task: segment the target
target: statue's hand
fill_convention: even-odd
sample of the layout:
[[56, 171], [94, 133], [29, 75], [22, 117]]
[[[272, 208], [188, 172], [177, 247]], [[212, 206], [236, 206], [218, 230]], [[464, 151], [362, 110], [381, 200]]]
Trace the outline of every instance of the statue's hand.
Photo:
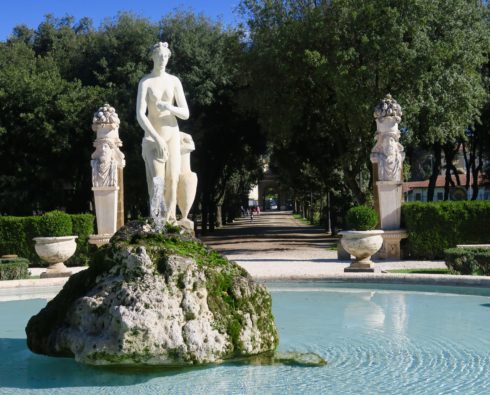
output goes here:
[[169, 155], [168, 150], [168, 146], [165, 140], [159, 137], [156, 142], [157, 142], [157, 154], [159, 158], [161, 158], [165, 163], [168, 159]]
[[156, 104], [157, 108], [161, 111], [164, 111], [169, 110], [169, 106], [171, 105], [169, 102], [159, 101]]

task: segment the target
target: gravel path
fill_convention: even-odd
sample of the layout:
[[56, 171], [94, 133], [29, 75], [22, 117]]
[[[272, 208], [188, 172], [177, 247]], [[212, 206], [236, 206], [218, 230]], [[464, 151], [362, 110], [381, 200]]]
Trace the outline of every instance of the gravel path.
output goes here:
[[[264, 279], [275, 278], [317, 277], [343, 273], [343, 269], [349, 265], [349, 261], [337, 261], [336, 243], [337, 239], [329, 237], [321, 227], [306, 225], [302, 222], [294, 218], [290, 212], [266, 212], [254, 218], [253, 223], [247, 218], [242, 218], [219, 229], [210, 236], [206, 236], [201, 238], [205, 243], [219, 251], [245, 268], [256, 278]], [[380, 270], [403, 269], [432, 268], [446, 268], [443, 261], [379, 261]]]

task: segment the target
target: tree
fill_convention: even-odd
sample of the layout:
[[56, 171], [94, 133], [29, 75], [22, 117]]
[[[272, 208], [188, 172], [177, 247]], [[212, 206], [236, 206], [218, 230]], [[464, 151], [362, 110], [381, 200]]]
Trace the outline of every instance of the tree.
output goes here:
[[369, 153], [373, 145], [374, 129], [372, 107], [388, 92], [398, 99], [404, 109], [405, 115], [402, 126], [409, 131], [405, 141], [433, 148], [436, 159], [433, 174], [438, 170], [442, 146], [456, 141], [477, 118], [485, 97], [481, 68], [488, 50], [488, 29], [482, 7], [470, 0], [422, 2], [415, 0], [394, 2], [390, 0], [369, 0], [361, 2], [352, 0], [314, 1], [245, 0], [241, 2], [242, 11], [247, 18], [250, 31], [249, 52], [249, 70], [250, 92], [244, 101], [256, 109], [260, 122], [276, 146], [286, 146], [300, 133], [309, 137], [303, 141], [314, 142], [315, 149], [304, 151], [302, 162], [308, 160], [322, 174], [341, 174], [342, 181], [359, 204], [369, 198], [370, 183], [365, 181], [370, 168]]
[[142, 130], [136, 122], [135, 105], [138, 81], [151, 70], [150, 48], [156, 41], [169, 41], [173, 54], [168, 70], [180, 77], [185, 88], [191, 111], [191, 120], [180, 124], [183, 130], [193, 135], [198, 150], [192, 155], [194, 170], [198, 172], [200, 190], [194, 207], [203, 207], [204, 229], [214, 228], [219, 207], [227, 199], [229, 203], [258, 177], [259, 158], [265, 147], [261, 132], [253, 118], [238, 112], [234, 97], [236, 91], [241, 89], [238, 63], [243, 50], [240, 32], [222, 27], [220, 23], [186, 12], [179, 12], [164, 17], [159, 24], [124, 12], [107, 21], [96, 31], [87, 17], [77, 22], [70, 17], [58, 19], [48, 15], [36, 31], [19, 25], [6, 43], [0, 43], [0, 143], [2, 166], [0, 176], [2, 198], [0, 212], [12, 214], [29, 214], [36, 210], [44, 211], [57, 207], [64, 207], [71, 211], [88, 211], [91, 197], [89, 160], [92, 149], [93, 134], [90, 129], [91, 114], [106, 101], [115, 107], [121, 121], [120, 132], [127, 165], [125, 169], [125, 210], [133, 217], [147, 213], [148, 198], [141, 149]]
[[[80, 165], [84, 156], [90, 156], [91, 137], [85, 125], [81, 124], [80, 119], [91, 119], [91, 114], [101, 92], [98, 88], [83, 87], [79, 81], [68, 82], [62, 79], [52, 57], [36, 57], [32, 49], [22, 42], [4, 44], [0, 48], [0, 145], [2, 168], [0, 179], [0, 212], [15, 214], [30, 214], [38, 209], [47, 210], [62, 206], [70, 211], [82, 207], [87, 207], [90, 200], [90, 170]], [[82, 185], [86, 189], [79, 189]]]

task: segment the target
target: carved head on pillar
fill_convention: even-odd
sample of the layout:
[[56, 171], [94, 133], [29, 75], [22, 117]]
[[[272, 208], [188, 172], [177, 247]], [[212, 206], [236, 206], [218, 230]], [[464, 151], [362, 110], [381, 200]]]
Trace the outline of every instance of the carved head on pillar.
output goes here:
[[375, 137], [376, 143], [371, 152], [371, 163], [378, 163], [378, 181], [390, 181], [401, 182], [403, 162], [405, 155], [403, 147], [399, 142], [400, 132], [398, 128], [398, 124], [401, 120], [402, 112], [401, 107], [395, 99], [388, 93], [377, 105], [374, 110], [374, 116], [377, 125], [377, 129]]
[[98, 139], [94, 144], [96, 149], [92, 156], [91, 167], [92, 165], [92, 179], [94, 187], [111, 186], [118, 186], [117, 171], [118, 164], [117, 159], [117, 148], [110, 139]]

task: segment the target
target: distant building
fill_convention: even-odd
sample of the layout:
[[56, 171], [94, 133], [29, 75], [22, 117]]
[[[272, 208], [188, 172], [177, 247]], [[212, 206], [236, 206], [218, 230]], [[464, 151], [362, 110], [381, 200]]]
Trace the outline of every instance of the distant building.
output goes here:
[[[427, 197], [429, 184], [429, 180], [425, 180], [421, 181], [403, 182], [403, 190], [405, 201], [427, 201]], [[449, 200], [467, 200], [471, 199], [472, 193], [472, 189], [471, 184], [467, 191], [465, 187], [466, 183], [466, 175], [461, 174], [459, 175], [461, 186], [451, 187], [450, 188]], [[482, 176], [480, 176], [478, 181], [479, 189], [477, 200], [490, 200], [490, 182]], [[434, 201], [439, 201], [444, 200], [445, 175], [438, 175], [434, 192]]]
[[277, 175], [273, 174], [269, 166], [268, 162], [264, 161], [263, 166], [263, 175], [259, 183], [250, 190], [248, 198], [249, 200], [249, 207], [254, 206], [260, 206], [261, 211], [288, 210], [292, 210], [292, 201], [291, 192], [282, 186]]

